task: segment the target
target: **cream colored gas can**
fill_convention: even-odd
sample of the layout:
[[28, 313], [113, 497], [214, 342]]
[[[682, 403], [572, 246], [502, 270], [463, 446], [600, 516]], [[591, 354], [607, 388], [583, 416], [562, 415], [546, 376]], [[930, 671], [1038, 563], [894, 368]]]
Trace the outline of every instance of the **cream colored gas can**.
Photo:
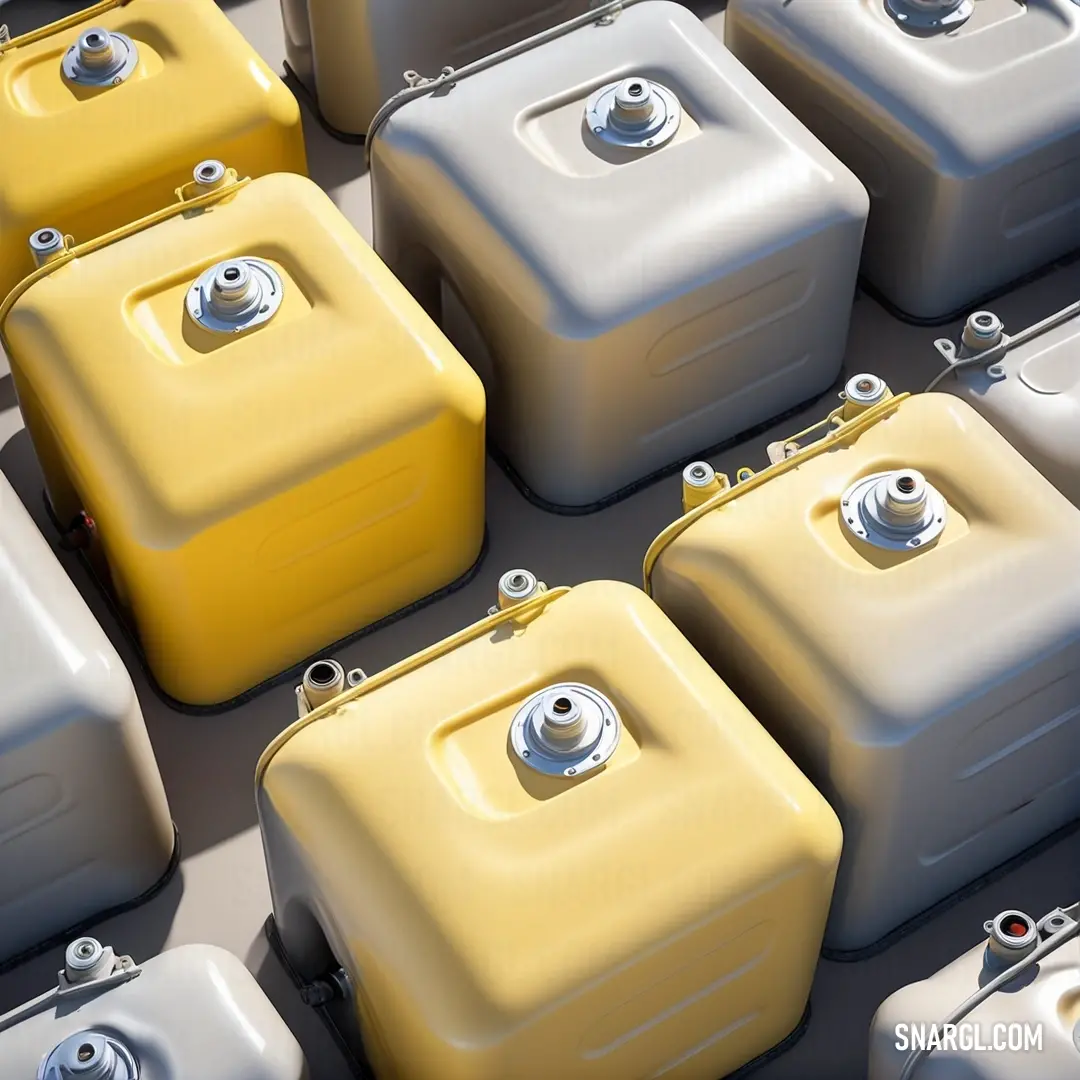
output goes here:
[[0, 475], [0, 775], [0, 964], [105, 911], [127, 904], [153, 888], [169, 872], [174, 850], [174, 832], [164, 789], [131, 680], [118, 655], [6, 479]]
[[935, 382], [940, 390], [957, 395], [977, 410], [1075, 504], [1080, 506], [1080, 304], [1074, 304], [1037, 324], [1008, 333], [1001, 319], [990, 310], [971, 314], [959, 340], [940, 339], [934, 344], [950, 366]]
[[732, 0], [726, 11], [725, 42], [742, 61], [862, 179], [872, 198], [862, 270], [884, 296], [907, 315], [932, 320], [964, 309], [1080, 245], [1080, 96], [1073, 92], [1080, 63], [1080, 5], [1071, 0]]
[[130, 620], [161, 689], [186, 704], [211, 705], [230, 699], [321, 648], [441, 588], [470, 569], [482, 548], [484, 518], [484, 393], [478, 378], [322, 191], [306, 178], [281, 173], [241, 183], [218, 162], [204, 162], [174, 205], [115, 236], [88, 243], [47, 263], [0, 314], [19, 398], [61, 526], [90, 516], [89, 554]]
[[689, 10], [664, 0], [644, 0], [604, 25], [587, 25], [455, 82], [454, 87], [405, 102], [371, 139], [375, 250], [443, 326], [486, 380], [494, 441], [528, 489], [548, 503], [579, 508], [590, 505], [699, 450], [718, 444], [823, 392], [838, 374], [845, 346], [868, 201], [856, 178], [776, 102]]
[[224, 159], [246, 176], [282, 171], [307, 172], [299, 106], [291, 94], [212, 0], [106, 0], [34, 32], [0, 44], [0, 300], [34, 268], [34, 252], [26, 246], [33, 232], [47, 225], [59, 242], [66, 233], [84, 240], [99, 236], [158, 209], [163, 195], [189, 179], [192, 165], [202, 157]]
[[646, 582], [656, 600], [834, 805], [845, 827], [845, 848], [825, 942], [841, 952], [865, 947], [1080, 814], [1080, 513], [969, 406], [946, 394], [893, 397], [879, 379], [865, 374], [849, 381], [844, 404], [828, 420], [826, 437], [801, 447], [802, 438], [770, 447], [773, 466], [707, 498], [657, 538], [646, 557]]
[[378, 1076], [400, 1080], [586, 1080], [665, 1075], [678, 1080], [716, 1080], [782, 1040], [797, 1027], [807, 1001], [841, 844], [840, 826], [827, 804], [651, 601], [629, 584], [602, 582], [549, 590], [525, 570], [505, 574], [494, 615], [314, 708], [270, 745], [257, 768], [258, 803], [276, 924], [287, 955], [305, 979], [344, 967], [354, 1016]]
[[987, 939], [928, 979], [907, 986], [888, 997], [875, 1015], [871, 1029], [869, 1080], [1062, 1080], [1080, 1075], [1080, 942], [1077, 937], [1080, 903], [1068, 909], [1056, 909], [1037, 922], [1021, 910], [1003, 911], [984, 925]]
[[236, 957], [222, 949], [205, 945], [188, 945], [173, 949], [140, 964], [89, 937], [71, 942], [54, 990], [0, 1017], [0, 1055], [5, 1079], [78, 1080], [305, 1080], [309, 1076], [301, 1048], [252, 975]]
[[590, 0], [369, 0], [281, 0], [287, 61], [294, 74], [317, 96], [319, 110], [328, 124], [345, 134], [363, 136], [380, 105], [407, 86], [406, 72], [435, 77], [446, 66], [458, 68], [589, 9]]

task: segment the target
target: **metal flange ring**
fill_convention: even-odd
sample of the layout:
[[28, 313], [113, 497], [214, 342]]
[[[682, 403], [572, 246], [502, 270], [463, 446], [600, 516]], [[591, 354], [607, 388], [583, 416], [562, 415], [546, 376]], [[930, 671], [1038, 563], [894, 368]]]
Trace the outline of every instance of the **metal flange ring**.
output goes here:
[[219, 263], [204, 272], [187, 292], [185, 304], [189, 317], [202, 328], [218, 334], [235, 334], [261, 325], [272, 319], [280, 307], [283, 297], [283, 283], [275, 269], [263, 260], [244, 257]]
[[132, 39], [121, 33], [112, 32], [100, 27], [94, 27], [85, 31], [67, 51], [62, 59], [62, 72], [69, 81], [79, 85], [100, 87], [121, 84], [131, 76], [137, 68], [139, 60], [138, 48]]
[[947, 505], [942, 495], [916, 470], [901, 469], [878, 473], [863, 478], [845, 490], [840, 503], [841, 519], [846, 529], [860, 540], [882, 549], [893, 551], [913, 550], [928, 544], [938, 537], [944, 529], [947, 515]]
[[903, 26], [917, 30], [943, 30], [954, 29], [968, 20], [974, 12], [975, 6], [974, 0], [886, 0], [886, 7], [892, 17]]
[[77, 1077], [86, 1080], [139, 1080], [140, 1072], [138, 1061], [128, 1047], [116, 1038], [101, 1031], [85, 1030], [69, 1037], [54, 1048], [39, 1068], [37, 1080], [72, 1080]]
[[519, 759], [531, 768], [546, 775], [581, 776], [599, 768], [607, 762], [617, 747], [620, 738], [621, 722], [613, 704], [601, 692], [582, 684], [564, 683], [551, 686], [532, 695], [516, 712], [510, 728], [510, 743]]
[[603, 87], [591, 96], [586, 105], [586, 123], [597, 138], [610, 145], [633, 149], [651, 149], [661, 146], [675, 136], [681, 120], [682, 110], [678, 98], [669, 88], [640, 77], [631, 77]]

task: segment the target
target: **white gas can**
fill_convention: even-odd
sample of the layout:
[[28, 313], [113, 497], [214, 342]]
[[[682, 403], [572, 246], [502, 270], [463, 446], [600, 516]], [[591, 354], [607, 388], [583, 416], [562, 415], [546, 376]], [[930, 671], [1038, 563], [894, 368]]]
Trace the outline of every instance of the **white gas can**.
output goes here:
[[387, 99], [406, 86], [405, 72], [415, 71], [424, 76], [437, 75], [444, 66], [459, 67], [588, 9], [590, 0], [338, 0], [281, 0], [287, 61], [294, 75], [317, 96], [319, 109], [327, 123], [344, 135], [363, 136], [376, 111]]
[[0, 1018], [0, 1062], [5, 1080], [247, 1080], [305, 1080], [308, 1074], [302, 1050], [251, 974], [237, 958], [217, 946], [189, 945], [170, 950], [140, 965], [89, 937], [71, 943], [55, 988]]
[[985, 924], [986, 940], [926, 980], [904, 987], [886, 1000], [875, 1015], [871, 1029], [869, 1080], [1064, 1080], [1080, 1074], [1080, 902], [1069, 909], [1056, 909], [1037, 922], [1019, 910], [1004, 911]]
[[1080, 62], [1080, 3], [1065, 0], [732, 0], [726, 12], [725, 41], [735, 54], [861, 178], [872, 196], [863, 267], [870, 282], [903, 312], [921, 319], [936, 319], [965, 308], [1080, 245], [1080, 96], [1075, 92]]
[[375, 249], [434, 317], [486, 381], [491, 436], [527, 488], [549, 503], [580, 508], [592, 504], [705, 447], [716, 445], [815, 396], [837, 377], [844, 352], [869, 198], [854, 176], [784, 109], [689, 10], [665, 0], [644, 0], [605, 23], [582, 26], [400, 105], [371, 138]]
[[6, 479], [0, 475], [0, 867], [0, 963], [103, 912], [133, 900], [154, 887], [170, 868], [174, 849], [174, 832], [162, 782], [132, 682], [121, 660]]
[[977, 410], [1064, 494], [1080, 507], [1080, 303], [1075, 303], [1040, 322], [1010, 335], [997, 315], [987, 310], [971, 314], [959, 340], [939, 339], [935, 344], [950, 366], [935, 382], [935, 388], [957, 395]]

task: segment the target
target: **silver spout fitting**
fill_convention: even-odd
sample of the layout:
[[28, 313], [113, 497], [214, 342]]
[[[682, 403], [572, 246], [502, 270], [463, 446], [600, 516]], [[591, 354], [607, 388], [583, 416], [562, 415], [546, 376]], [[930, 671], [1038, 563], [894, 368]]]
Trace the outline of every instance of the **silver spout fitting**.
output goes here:
[[655, 110], [651, 84], [646, 80], [638, 78], [627, 78], [615, 88], [614, 98], [609, 117], [611, 123], [627, 131], [634, 131], [648, 124]]
[[540, 738], [548, 748], [558, 753], [573, 752], [577, 745], [586, 727], [586, 721], [579, 701], [557, 690], [548, 694], [541, 703], [542, 720], [540, 726]]
[[240, 260], [230, 261], [217, 267], [212, 281], [209, 302], [212, 311], [221, 318], [233, 318], [246, 312], [253, 304], [258, 302], [260, 292], [258, 284], [246, 263]]
[[841, 419], [846, 422], [854, 419], [871, 407], [891, 397], [893, 393], [884, 380], [874, 374], [860, 373], [848, 380], [840, 397], [843, 402]]
[[207, 191], [214, 190], [222, 186], [226, 178], [226, 167], [221, 161], [211, 159], [198, 163], [193, 172], [193, 177], [196, 184]]
[[39, 1080], [139, 1080], [140, 1070], [138, 1062], [131, 1050], [118, 1039], [101, 1031], [85, 1030], [70, 1036], [53, 1049], [38, 1072]]
[[341, 664], [331, 658], [317, 661], [308, 667], [304, 674], [301, 685], [311, 707], [315, 708], [343, 692], [345, 686], [346, 674]]
[[948, 506], [939, 492], [929, 484], [917, 469], [899, 469], [867, 476], [850, 486], [841, 497], [840, 514], [845, 527], [859, 539], [885, 550], [901, 551], [921, 547], [936, 539], [944, 529]]
[[533, 573], [526, 569], [509, 570], [501, 576], [498, 584], [497, 603], [487, 610], [489, 616], [511, 607], [517, 606], [546, 591], [547, 585], [537, 579]]
[[683, 482], [694, 489], [704, 489], [710, 487], [716, 479], [716, 472], [708, 462], [693, 462], [683, 470]]
[[42, 228], [33, 233], [29, 240], [29, 246], [38, 267], [43, 266], [65, 251], [65, 243], [63, 234], [56, 228]]
[[80, 64], [87, 70], [99, 71], [107, 69], [115, 63], [116, 51], [113, 45], [112, 38], [108, 31], [100, 28], [91, 28], [81, 35], [77, 43], [79, 60]]
[[115, 959], [115, 954], [111, 947], [103, 947], [99, 941], [90, 937], [82, 937], [69, 944], [65, 953], [65, 974], [70, 984], [89, 981], [111, 970]]
[[69, 81], [79, 85], [99, 87], [121, 84], [131, 76], [138, 66], [139, 56], [138, 48], [133, 40], [125, 34], [113, 32], [101, 27], [91, 27], [83, 32], [74, 44], [69, 47], [62, 61], [62, 72]]
[[676, 95], [668, 88], [639, 76], [633, 76], [605, 86], [591, 96], [587, 102], [585, 117], [588, 127], [598, 139], [611, 145], [629, 149], [650, 149], [663, 145], [675, 136], [681, 122], [682, 108]]
[[1035, 921], [1021, 911], [1009, 910], [1001, 913], [984, 924], [984, 930], [989, 936], [987, 947], [988, 958], [992, 958], [998, 966], [1009, 967], [1033, 952], [1039, 943], [1039, 935]]
[[891, 475], [876, 487], [874, 492], [878, 513], [883, 521], [897, 528], [905, 529], [921, 522], [927, 505], [928, 493], [926, 481], [922, 474], [915, 470], [905, 470]]
[[979, 311], [971, 315], [967, 320], [961, 339], [962, 345], [972, 352], [980, 352], [992, 348], [1000, 343], [1003, 331], [1003, 324], [1000, 318], [988, 311]]
[[718, 474], [708, 462], [698, 461], [686, 466], [682, 474], [683, 489], [682, 494], [683, 512], [686, 513], [707, 501], [715, 495], [730, 488], [729, 478], [724, 474]]
[[521, 761], [535, 771], [548, 775], [561, 775], [571, 778], [585, 774], [599, 768], [610, 759], [619, 742], [621, 723], [615, 707], [603, 694], [591, 687], [575, 683], [564, 683], [551, 686], [532, 695], [515, 714], [510, 731], [511, 745]]
[[845, 399], [852, 404], [864, 407], [872, 406], [890, 395], [889, 387], [880, 377], [867, 373], [854, 375], [847, 383], [844, 392]]
[[367, 677], [363, 669], [357, 668], [346, 671], [338, 661], [331, 659], [321, 659], [311, 664], [305, 671], [300, 685], [295, 688], [298, 708], [298, 717], [302, 718], [315, 709], [343, 693], [346, 687], [352, 688], [361, 684]]
[[[272, 319], [279, 309], [283, 299], [283, 282], [277, 271], [264, 260], [248, 257], [228, 259], [209, 268], [199, 277], [188, 291], [185, 303], [188, 316], [202, 328], [218, 334], [234, 334], [257, 327]], [[201, 169], [208, 165], [220, 166], [217, 161], [198, 166], [196, 170], [197, 182], [202, 185]], [[215, 170], [210, 183], [219, 185], [223, 182]]]

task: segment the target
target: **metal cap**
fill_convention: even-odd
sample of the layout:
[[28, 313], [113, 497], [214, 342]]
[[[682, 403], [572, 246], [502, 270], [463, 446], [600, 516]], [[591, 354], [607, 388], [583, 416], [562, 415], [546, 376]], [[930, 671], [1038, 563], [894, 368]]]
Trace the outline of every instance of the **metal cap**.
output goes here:
[[244, 257], [230, 260], [217, 264], [203, 273], [187, 293], [186, 310], [194, 322], [214, 333], [229, 334], [251, 329], [273, 318], [280, 306], [283, 298], [283, 286], [279, 274], [264, 260]]
[[515, 569], [502, 574], [498, 586], [500, 608], [522, 602], [530, 598], [537, 592], [539, 584], [536, 576], [526, 569]]
[[594, 134], [605, 143], [625, 148], [643, 149], [657, 147], [669, 141], [677, 132], [681, 119], [681, 105], [673, 92], [660, 84], [640, 77], [629, 77], [617, 83], [609, 84], [591, 96], [586, 106], [586, 122]]
[[883, 399], [889, 391], [887, 384], [878, 376], [867, 373], [860, 373], [849, 379], [845, 387], [844, 395], [849, 402], [863, 406], [871, 406]]
[[686, 485], [692, 488], [705, 488], [711, 485], [715, 479], [716, 475], [714, 468], [708, 462], [693, 462], [683, 470], [683, 480]]
[[334, 659], [323, 659], [315, 662], [308, 667], [303, 676], [302, 685], [309, 702], [313, 707], [333, 698], [343, 691], [346, 680], [346, 674], [341, 664]]
[[508, 608], [515, 607], [546, 591], [546, 584], [538, 580], [534, 574], [527, 570], [518, 568], [508, 571], [502, 575], [498, 583], [497, 602], [489, 608], [487, 614], [490, 616]]
[[564, 683], [549, 687], [531, 696], [517, 712], [511, 724], [510, 735], [512, 747], [521, 760], [536, 771], [549, 775], [578, 776], [598, 768], [610, 758], [618, 744], [621, 726], [619, 717], [612, 703], [601, 692], [582, 684]]
[[29, 246], [36, 263], [39, 267], [45, 264], [51, 256], [64, 250], [64, 238], [59, 229], [47, 227], [35, 231], [29, 239]]
[[137, 47], [132, 39], [123, 34], [111, 32], [101, 27], [93, 27], [86, 30], [66, 52], [62, 62], [63, 73], [67, 79], [79, 85], [96, 86], [118, 85], [126, 80], [137, 68], [139, 56]]
[[116, 1038], [94, 1030], [87, 1030], [71, 1036], [56, 1046], [43, 1063], [38, 1074], [38, 1080], [138, 1080], [140, 1072], [137, 1060], [129, 1048]]
[[1001, 342], [1003, 330], [1003, 324], [1001, 319], [991, 312], [985, 311], [979, 311], [971, 315], [968, 319], [962, 334], [962, 343], [970, 350], [977, 352], [992, 348]]
[[913, 29], [923, 30], [952, 29], [964, 23], [974, 13], [974, 0], [886, 0], [887, 10], [900, 24]]
[[886, 550], [902, 550], [918, 548], [936, 539], [944, 529], [947, 507], [944, 498], [930, 485], [919, 471], [912, 469], [901, 469], [869, 475], [851, 485], [841, 498], [840, 511], [846, 528], [861, 540]]
[[65, 962], [66, 974], [70, 982], [84, 981], [96, 974], [113, 958], [112, 950], [102, 946], [100, 942], [91, 937], [82, 937], [69, 944], [65, 953]]
[[226, 176], [226, 166], [221, 162], [214, 159], [208, 159], [198, 164], [193, 171], [193, 178], [196, 183], [208, 189], [213, 189], [219, 186]]
[[1009, 910], [999, 914], [984, 924], [984, 929], [990, 937], [988, 948], [993, 956], [1010, 964], [1014, 963], [1034, 951], [1039, 942], [1038, 932], [1034, 920], [1024, 913], [1016, 910]]

